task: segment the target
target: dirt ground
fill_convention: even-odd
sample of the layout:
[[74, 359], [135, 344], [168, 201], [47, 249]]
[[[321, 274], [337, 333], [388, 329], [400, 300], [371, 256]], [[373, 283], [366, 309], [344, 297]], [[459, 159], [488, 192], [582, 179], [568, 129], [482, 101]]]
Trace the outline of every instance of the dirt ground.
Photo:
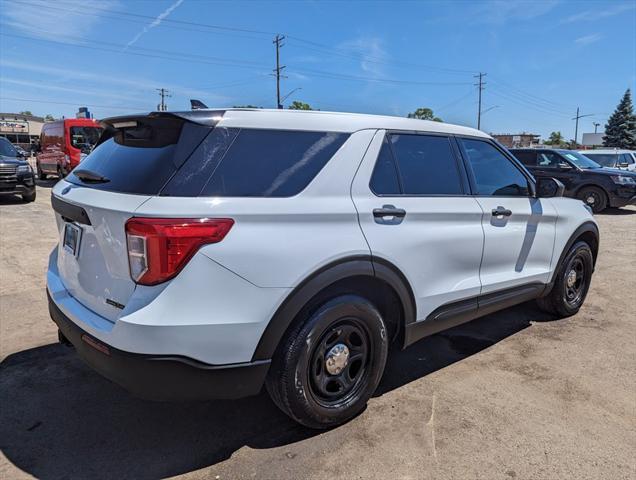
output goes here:
[[277, 410], [265, 394], [240, 401], [174, 404], [139, 401], [82, 365], [72, 350], [57, 343], [56, 329], [48, 316], [45, 294], [45, 272], [49, 252], [56, 243], [56, 231], [50, 203], [50, 185], [39, 185], [37, 202], [23, 205], [20, 200], [0, 199], [0, 474], [0, 478], [155, 478], [176, 476], [192, 479], [406, 478], [411, 479], [635, 479], [636, 470], [636, 208], [613, 210], [597, 216], [601, 230], [601, 250], [590, 293], [579, 315], [555, 321], [528, 304], [491, 315], [424, 340], [391, 357], [382, 384], [365, 412], [348, 424], [324, 433], [300, 428]]

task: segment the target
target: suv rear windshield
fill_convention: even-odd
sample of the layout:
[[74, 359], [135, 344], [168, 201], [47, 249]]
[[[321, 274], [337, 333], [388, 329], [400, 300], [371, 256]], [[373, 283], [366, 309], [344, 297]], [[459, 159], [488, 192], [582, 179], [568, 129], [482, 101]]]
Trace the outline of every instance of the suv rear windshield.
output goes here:
[[83, 180], [72, 172], [66, 179], [70, 182], [103, 190], [137, 194], [173, 196], [284, 197], [296, 195], [307, 186], [348, 138], [348, 134], [321, 132], [205, 127], [187, 122], [181, 124], [169, 119], [150, 119], [149, 124], [142, 125], [147, 119], [141, 119], [136, 127], [110, 133], [111, 137], [101, 141], [76, 170], [87, 170], [95, 177], [102, 177], [108, 181], [94, 182]]

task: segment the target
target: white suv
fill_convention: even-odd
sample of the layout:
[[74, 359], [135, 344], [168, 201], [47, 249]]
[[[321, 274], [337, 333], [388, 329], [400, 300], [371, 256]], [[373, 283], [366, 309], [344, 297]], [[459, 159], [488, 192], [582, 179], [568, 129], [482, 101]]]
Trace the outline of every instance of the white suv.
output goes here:
[[322, 112], [229, 109], [155, 113], [103, 120], [105, 130], [96, 148], [72, 173], [53, 188], [52, 200], [60, 235], [59, 246], [51, 253], [47, 276], [50, 313], [60, 330], [60, 341], [73, 344], [79, 355], [98, 372], [138, 395], [157, 399], [234, 398], [258, 393], [264, 384], [277, 405], [292, 418], [308, 427], [323, 428], [342, 423], [361, 411], [381, 380], [391, 341], [405, 347], [426, 336], [517, 303], [538, 298], [541, 306], [559, 316], [576, 314], [586, 297], [598, 249], [598, 229], [591, 214], [580, 200], [561, 198], [562, 185], [548, 177], [537, 183], [522, 165], [484, 133], [468, 128], [412, 119]]

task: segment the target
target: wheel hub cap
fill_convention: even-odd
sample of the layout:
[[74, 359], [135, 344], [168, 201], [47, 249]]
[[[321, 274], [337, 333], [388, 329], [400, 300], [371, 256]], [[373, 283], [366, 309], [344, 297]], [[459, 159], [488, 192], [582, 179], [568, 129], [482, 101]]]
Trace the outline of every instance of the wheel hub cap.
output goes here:
[[568, 273], [566, 282], [568, 287], [572, 288], [575, 284], [577, 279], [577, 274], [575, 270], [570, 270], [570, 272]]
[[335, 345], [330, 349], [325, 358], [325, 367], [328, 373], [332, 375], [338, 375], [344, 370], [348, 363], [350, 353], [348, 347], [341, 343]]
[[587, 199], [587, 203], [590, 204], [594, 204], [595, 202], [595, 198], [592, 196], [588, 196]]

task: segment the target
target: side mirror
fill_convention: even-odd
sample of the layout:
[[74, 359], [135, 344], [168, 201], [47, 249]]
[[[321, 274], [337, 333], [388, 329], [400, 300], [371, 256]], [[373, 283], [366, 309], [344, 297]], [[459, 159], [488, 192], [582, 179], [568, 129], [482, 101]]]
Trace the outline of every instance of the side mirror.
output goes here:
[[558, 164], [558, 168], [562, 170], [571, 170], [573, 167], [569, 164], [565, 162], [562, 162]]
[[562, 197], [564, 194], [565, 187], [560, 181], [554, 178], [550, 177], [538, 177], [536, 184], [536, 198], [547, 198]]
[[628, 168], [629, 166], [629, 164], [627, 163], [619, 163], [618, 166], [620, 168]]

